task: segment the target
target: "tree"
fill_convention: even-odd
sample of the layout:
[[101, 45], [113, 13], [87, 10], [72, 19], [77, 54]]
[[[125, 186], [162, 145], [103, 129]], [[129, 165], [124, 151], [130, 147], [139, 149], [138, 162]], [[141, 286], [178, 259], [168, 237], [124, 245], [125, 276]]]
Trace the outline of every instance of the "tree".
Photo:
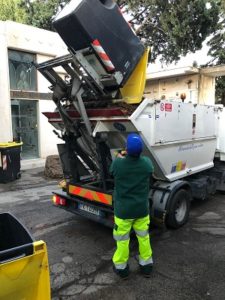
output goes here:
[[[223, 28], [222, 27], [208, 43], [210, 47], [209, 53], [208, 53], [212, 58], [212, 60], [207, 64], [208, 66], [225, 64], [225, 33]], [[216, 78], [216, 101], [222, 104], [225, 105], [225, 76], [221, 76]], [[224, 21], [225, 20], [221, 21], [221, 25], [225, 23]]]
[[0, 20], [4, 21], [9, 20], [16, 21], [21, 23], [25, 23], [27, 22], [26, 13], [23, 9], [19, 7], [19, 0], [0, 0]]
[[[209, 52], [208, 53], [212, 58], [212, 60], [208, 62], [208, 66], [225, 64], [225, 1], [223, 0], [221, 3], [220, 20], [218, 23], [217, 30], [212, 38], [210, 39], [208, 43], [207, 43], [210, 48]], [[221, 76], [216, 78], [216, 101], [222, 104], [225, 105], [225, 76]]]
[[[130, 21], [139, 36], [145, 44], [151, 47], [151, 59], [154, 61], [156, 57], [160, 56], [163, 61], [169, 63], [179, 60], [180, 56], [201, 49], [203, 41], [211, 34], [215, 32], [217, 28], [217, 24], [219, 20], [220, 6], [220, 2], [225, 0], [135, 0], [116, 0], [123, 11], [131, 16]], [[44, 29], [53, 30], [52, 25], [52, 19], [57, 13], [69, 0], [6, 0], [8, 3], [18, 1], [20, 9], [26, 12], [26, 23]]]
[[69, 0], [38, 0], [32, 1], [34, 0], [20, 0], [20, 4], [19, 5], [21, 9], [25, 10], [25, 11], [27, 15], [27, 24], [30, 25], [44, 29], [49, 30], [53, 30], [52, 24], [52, 20], [53, 18], [57, 13]]
[[153, 61], [159, 55], [163, 61], [170, 63], [174, 61], [178, 61], [181, 55], [185, 55], [189, 52], [194, 52], [202, 48], [202, 43], [208, 36], [216, 31], [219, 18], [220, 6], [220, 2], [215, 0], [133, 0], [125, 1], [119, 0], [118, 3], [124, 12], [129, 11], [132, 16], [130, 22], [135, 27], [138, 34], [147, 45], [151, 46], [152, 50], [151, 57]]

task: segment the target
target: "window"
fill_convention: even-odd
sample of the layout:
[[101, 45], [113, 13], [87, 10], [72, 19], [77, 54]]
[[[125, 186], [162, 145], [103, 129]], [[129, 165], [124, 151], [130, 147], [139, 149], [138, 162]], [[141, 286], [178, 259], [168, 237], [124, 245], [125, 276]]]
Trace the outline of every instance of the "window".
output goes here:
[[37, 73], [36, 69], [32, 64], [35, 60], [36, 56], [32, 54], [24, 52], [15, 51], [13, 50], [9, 50], [9, 64], [10, 86], [10, 90], [14, 90], [37, 91]]
[[[37, 112], [38, 100], [30, 99], [32, 92], [36, 94], [37, 88], [37, 73], [36, 69], [32, 64], [36, 59], [36, 55], [24, 52], [10, 50], [8, 51], [9, 61], [9, 74], [10, 78], [11, 102], [12, 123], [13, 139], [16, 141], [23, 141], [22, 152], [22, 159], [29, 159], [38, 157], [38, 137], [37, 116]], [[16, 91], [18, 95], [16, 99], [12, 97], [12, 91]]]

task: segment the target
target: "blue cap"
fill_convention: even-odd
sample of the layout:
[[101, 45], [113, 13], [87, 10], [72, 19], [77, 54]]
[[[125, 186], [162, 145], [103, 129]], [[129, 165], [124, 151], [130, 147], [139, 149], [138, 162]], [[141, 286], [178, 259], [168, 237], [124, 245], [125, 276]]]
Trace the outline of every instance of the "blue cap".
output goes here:
[[139, 156], [143, 149], [143, 143], [141, 138], [138, 134], [134, 133], [130, 134], [129, 134], [127, 138], [127, 145], [126, 147], [128, 155], [133, 156]]

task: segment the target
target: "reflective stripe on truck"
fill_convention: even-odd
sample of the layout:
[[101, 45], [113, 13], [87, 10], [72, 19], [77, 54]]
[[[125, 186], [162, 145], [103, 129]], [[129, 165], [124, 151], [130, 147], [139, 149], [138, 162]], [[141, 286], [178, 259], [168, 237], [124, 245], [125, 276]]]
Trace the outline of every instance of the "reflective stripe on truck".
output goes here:
[[71, 185], [70, 184], [68, 190], [70, 195], [73, 195], [81, 197], [89, 200], [99, 202], [108, 205], [112, 205], [112, 195], [107, 194], [95, 191], [77, 186]]

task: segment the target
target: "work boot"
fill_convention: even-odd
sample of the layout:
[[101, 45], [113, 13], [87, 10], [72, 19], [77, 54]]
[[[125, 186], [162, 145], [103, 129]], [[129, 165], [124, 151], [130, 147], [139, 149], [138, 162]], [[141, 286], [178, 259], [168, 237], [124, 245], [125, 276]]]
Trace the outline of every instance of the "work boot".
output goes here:
[[125, 269], [116, 269], [114, 265], [113, 268], [113, 270], [116, 275], [117, 275], [122, 279], [126, 279], [129, 275], [129, 265], [127, 265]]
[[142, 266], [143, 265], [139, 265], [140, 267], [141, 274], [145, 277], [148, 278], [150, 277], [152, 272], [153, 266], [153, 264], [149, 264]]

